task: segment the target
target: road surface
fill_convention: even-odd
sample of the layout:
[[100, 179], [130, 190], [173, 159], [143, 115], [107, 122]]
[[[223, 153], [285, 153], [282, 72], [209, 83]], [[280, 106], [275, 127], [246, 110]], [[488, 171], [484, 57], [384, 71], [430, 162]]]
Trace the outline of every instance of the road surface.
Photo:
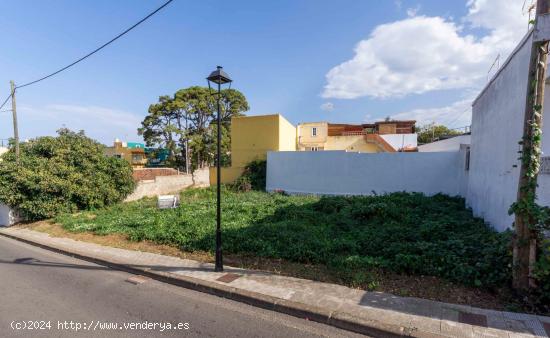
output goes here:
[[229, 300], [144, 278], [138, 278], [134, 275], [52, 252], [0, 236], [0, 337], [155, 337], [160, 336], [197, 337], [361, 337], [356, 334], [329, 326], [258, 308]]

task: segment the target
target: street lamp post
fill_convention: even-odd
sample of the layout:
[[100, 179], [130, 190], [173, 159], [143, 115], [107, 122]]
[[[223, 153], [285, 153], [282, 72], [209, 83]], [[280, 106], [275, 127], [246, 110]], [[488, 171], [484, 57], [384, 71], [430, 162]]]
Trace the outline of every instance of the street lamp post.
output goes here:
[[207, 78], [209, 89], [211, 91], [211, 82], [217, 84], [218, 93], [217, 100], [217, 150], [216, 163], [217, 171], [216, 169], [217, 177], [217, 208], [216, 241], [215, 264], [215, 271], [223, 271], [222, 245], [221, 234], [221, 192], [220, 188], [221, 180], [221, 130], [221, 114], [220, 109], [221, 89], [221, 85], [227, 83], [231, 84], [232, 81], [228, 74], [223, 71], [223, 67], [217, 65], [217, 69], [210, 74]]

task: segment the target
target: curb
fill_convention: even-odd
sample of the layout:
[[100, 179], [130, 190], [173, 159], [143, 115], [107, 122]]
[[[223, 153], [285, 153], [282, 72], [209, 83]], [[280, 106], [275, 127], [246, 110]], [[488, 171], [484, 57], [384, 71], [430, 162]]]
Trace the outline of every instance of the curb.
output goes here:
[[15, 240], [61, 254], [130, 273], [145, 276], [161, 282], [221, 297], [253, 306], [336, 327], [342, 329], [375, 337], [401, 337], [405, 336], [424, 337], [433, 337], [433, 332], [421, 332], [416, 329], [399, 325], [383, 323], [374, 319], [359, 318], [344, 312], [330, 311], [322, 308], [254, 292], [199, 279], [187, 276], [179, 276], [166, 272], [134, 267], [127, 264], [118, 263], [95, 257], [69, 251], [17, 236], [0, 232], [1, 236]]

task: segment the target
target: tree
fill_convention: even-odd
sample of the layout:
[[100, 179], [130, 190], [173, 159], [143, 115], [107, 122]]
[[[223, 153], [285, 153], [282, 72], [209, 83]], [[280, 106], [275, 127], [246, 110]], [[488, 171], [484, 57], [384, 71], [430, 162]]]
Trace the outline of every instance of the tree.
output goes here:
[[174, 126], [173, 115], [173, 100], [168, 96], [161, 96], [158, 103], [150, 105], [148, 112], [149, 113], [142, 122], [142, 128], [138, 128], [138, 133], [143, 136], [148, 146], [156, 145], [169, 150], [168, 164], [176, 164], [177, 133], [178, 129]]
[[443, 125], [423, 125], [425, 126], [416, 127], [418, 137], [417, 140], [419, 144], [423, 144], [432, 142], [438, 139], [443, 136], [458, 135], [462, 134], [458, 131], [452, 130]]
[[13, 148], [3, 155], [0, 164], [0, 201], [19, 211], [23, 216], [30, 220], [50, 218], [61, 212], [74, 212], [78, 210], [99, 208], [119, 202], [134, 190], [135, 184], [132, 178], [132, 168], [126, 160], [104, 156], [104, 146], [85, 136], [83, 131], [76, 133], [66, 129], [60, 129], [57, 137], [40, 137], [21, 144], [20, 164], [16, 163], [15, 152]]
[[[149, 113], [142, 123], [142, 127], [138, 129], [138, 133], [143, 136], [147, 146], [167, 147], [171, 152], [171, 165], [187, 168], [200, 168], [213, 164], [215, 159], [216, 135], [216, 125], [217, 109], [216, 102], [217, 92], [204, 87], [194, 86], [177, 91], [173, 97], [161, 96], [158, 103], [149, 106]], [[240, 116], [249, 109], [248, 102], [242, 93], [234, 89], [226, 89], [221, 91], [222, 147], [222, 164], [229, 165], [230, 133], [230, 122], [232, 117]]]

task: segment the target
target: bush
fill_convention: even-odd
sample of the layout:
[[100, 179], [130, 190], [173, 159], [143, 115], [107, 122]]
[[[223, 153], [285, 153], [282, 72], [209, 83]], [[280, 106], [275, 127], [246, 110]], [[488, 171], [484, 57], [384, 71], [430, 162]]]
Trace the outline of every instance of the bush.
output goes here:
[[83, 132], [76, 133], [63, 128], [57, 137], [40, 137], [21, 144], [19, 165], [16, 161], [14, 149], [3, 155], [0, 165], [0, 201], [18, 210], [26, 219], [33, 220], [50, 218], [61, 212], [72, 212], [100, 208], [119, 202], [132, 192], [135, 186], [132, 176], [132, 168], [126, 160], [104, 156], [104, 146], [85, 136]]
[[236, 181], [233, 185], [233, 188], [238, 191], [244, 192], [253, 190], [260, 191], [265, 191], [266, 185], [266, 160], [256, 160], [249, 163], [245, 168], [243, 173]]

